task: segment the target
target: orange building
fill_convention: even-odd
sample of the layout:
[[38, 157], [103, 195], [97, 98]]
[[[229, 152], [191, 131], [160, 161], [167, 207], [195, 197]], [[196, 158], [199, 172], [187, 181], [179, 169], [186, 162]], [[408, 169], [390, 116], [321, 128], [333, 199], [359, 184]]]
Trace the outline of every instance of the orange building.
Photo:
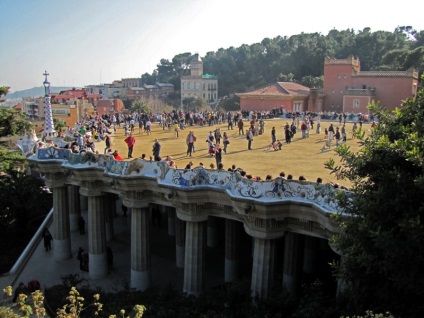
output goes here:
[[312, 89], [296, 83], [290, 82], [277, 82], [277, 83], [249, 92], [235, 94], [240, 97], [240, 110], [259, 111], [269, 111], [275, 109], [284, 110], [288, 112], [298, 112], [309, 111], [318, 112], [322, 107], [323, 99], [323, 95], [318, 93], [317, 89]]
[[325, 96], [324, 110], [330, 111], [368, 114], [367, 105], [372, 102], [378, 102], [383, 106], [389, 109], [393, 109], [401, 105], [404, 100], [416, 94], [418, 83], [418, 73], [415, 69], [410, 69], [406, 71], [361, 71], [359, 58], [355, 58], [351, 55], [345, 59], [335, 59], [325, 58], [324, 69], [324, 85], [323, 92]]
[[97, 102], [97, 114], [100, 116], [114, 114], [121, 112], [125, 107], [121, 99], [102, 99]]
[[68, 102], [69, 100], [76, 99], [83, 99], [96, 106], [97, 101], [101, 98], [101, 94], [90, 94], [84, 89], [79, 89], [73, 88], [70, 90], [64, 90], [59, 92], [59, 94], [51, 94], [51, 99], [52, 103], [56, 103], [59, 104]]
[[236, 94], [240, 99], [240, 110], [268, 111], [276, 108], [285, 110], [289, 112], [300, 112], [307, 111], [316, 112], [327, 111], [369, 114], [367, 106], [372, 102], [378, 102], [383, 106], [390, 109], [400, 106], [405, 99], [416, 95], [418, 83], [418, 72], [413, 69], [402, 71], [360, 71], [360, 60], [351, 55], [345, 59], [335, 59], [325, 58], [324, 69], [324, 86], [322, 91], [289, 82], [278, 82], [269, 86], [249, 92]]

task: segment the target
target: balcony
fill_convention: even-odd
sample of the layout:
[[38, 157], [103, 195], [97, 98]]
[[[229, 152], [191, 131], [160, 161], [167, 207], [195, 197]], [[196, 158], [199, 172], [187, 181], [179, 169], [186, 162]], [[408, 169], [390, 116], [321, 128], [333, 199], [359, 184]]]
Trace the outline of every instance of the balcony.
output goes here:
[[375, 96], [376, 94], [376, 90], [375, 88], [361, 89], [348, 88], [345, 95], [358, 96]]

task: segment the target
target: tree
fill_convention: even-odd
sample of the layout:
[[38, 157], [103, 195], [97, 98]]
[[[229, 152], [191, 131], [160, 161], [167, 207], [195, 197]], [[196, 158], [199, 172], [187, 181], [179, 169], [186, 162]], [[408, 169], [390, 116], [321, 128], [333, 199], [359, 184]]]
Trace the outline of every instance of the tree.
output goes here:
[[341, 252], [342, 257], [337, 269], [339, 277], [347, 283], [346, 292], [351, 306], [357, 310], [388, 310], [397, 316], [408, 317], [422, 317], [424, 293], [424, 195], [424, 90], [420, 90], [415, 99], [406, 100], [402, 107], [391, 112], [378, 105], [373, 104], [368, 107], [379, 120], [379, 124], [367, 138], [363, 132], [357, 133], [362, 149], [357, 153], [353, 153], [346, 144], [337, 148], [336, 152], [340, 157], [341, 163], [338, 167], [332, 159], [326, 165], [339, 178], [352, 181], [352, 191], [340, 195], [340, 203], [344, 213], [338, 217], [342, 231], [334, 239], [334, 245]]
[[147, 102], [139, 100], [134, 100], [131, 104], [131, 110], [132, 112], [145, 113], [150, 113], [151, 111], [152, 110], [148, 107]]
[[[25, 115], [22, 112], [10, 109], [0, 109], [0, 137], [9, 137], [17, 135], [22, 135], [30, 131], [32, 127], [31, 123], [25, 119]], [[5, 142], [2, 139], [0, 142]]]
[[0, 86], [0, 97], [7, 95], [7, 94], [9, 91], [10, 87]]
[[23, 135], [29, 132], [32, 127], [31, 123], [25, 119], [25, 115], [21, 112], [15, 110], [7, 109], [0, 109], [0, 172], [8, 172], [10, 168], [14, 165], [23, 163], [25, 159], [17, 149], [12, 146], [13, 143], [11, 137], [19, 135]]
[[28, 243], [33, 233], [27, 230], [28, 220], [45, 214], [52, 205], [51, 194], [44, 189], [44, 181], [31, 175], [27, 176], [24, 171], [27, 160], [22, 155], [13, 145], [13, 139], [20, 135], [28, 133], [32, 125], [25, 118], [24, 114], [15, 110], [5, 109], [0, 109], [0, 218], [0, 241], [5, 243], [0, 246], [0, 254], [2, 257], [0, 260], [0, 268], [1, 272], [10, 269], [11, 265], [22, 251], [23, 247]]

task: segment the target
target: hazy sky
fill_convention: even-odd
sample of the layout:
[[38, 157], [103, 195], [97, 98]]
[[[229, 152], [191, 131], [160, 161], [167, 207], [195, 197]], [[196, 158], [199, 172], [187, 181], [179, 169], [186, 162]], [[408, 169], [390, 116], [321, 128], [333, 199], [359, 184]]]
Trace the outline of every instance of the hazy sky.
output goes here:
[[325, 35], [332, 29], [343, 30], [349, 29], [360, 30], [370, 26], [372, 32], [381, 30], [393, 32], [397, 26], [409, 25], [418, 30], [424, 30], [424, 21], [422, 17], [424, 2], [418, 1], [410, 5], [391, 4], [387, 2], [358, 0], [354, 1], [316, 0], [293, 1], [273, 0], [251, 1], [245, 0], [37, 0], [0, 0], [0, 86], [11, 86], [11, 92], [42, 85], [44, 71], [48, 70], [51, 86], [80, 86], [107, 83], [129, 77], [139, 77], [146, 72], [151, 73], [162, 58], [171, 60], [177, 54], [188, 52], [204, 56], [206, 52], [260, 42], [266, 37], [289, 36], [302, 33], [320, 32]]

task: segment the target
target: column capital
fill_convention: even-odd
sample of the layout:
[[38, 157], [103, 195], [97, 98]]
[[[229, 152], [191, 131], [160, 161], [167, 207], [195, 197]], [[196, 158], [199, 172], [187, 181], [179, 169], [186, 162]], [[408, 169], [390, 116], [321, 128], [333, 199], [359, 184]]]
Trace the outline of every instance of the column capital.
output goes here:
[[145, 194], [144, 196], [142, 191], [125, 191], [123, 194], [123, 204], [128, 207], [131, 208], [145, 208], [149, 207], [149, 201], [146, 200], [146, 196]]
[[251, 216], [246, 216], [244, 222], [244, 228], [247, 234], [255, 238], [266, 239], [274, 239], [279, 238], [284, 236], [284, 221], [279, 221], [275, 219], [266, 219], [258, 218]]
[[44, 180], [46, 185], [50, 188], [55, 188], [68, 186], [66, 185], [67, 178], [63, 171], [57, 171], [52, 170], [54, 171], [45, 172], [45, 178]]
[[101, 181], [95, 180], [90, 181], [86, 180], [85, 180], [81, 182], [80, 189], [80, 194], [84, 196], [91, 197], [96, 196], [100, 196], [103, 194], [102, 189], [103, 184]]
[[204, 208], [204, 204], [202, 203], [179, 203], [176, 205], [176, 209], [177, 217], [180, 219], [184, 221], [197, 222], [207, 221], [209, 216], [205, 213]]

